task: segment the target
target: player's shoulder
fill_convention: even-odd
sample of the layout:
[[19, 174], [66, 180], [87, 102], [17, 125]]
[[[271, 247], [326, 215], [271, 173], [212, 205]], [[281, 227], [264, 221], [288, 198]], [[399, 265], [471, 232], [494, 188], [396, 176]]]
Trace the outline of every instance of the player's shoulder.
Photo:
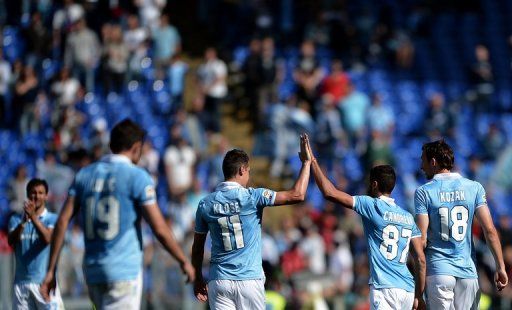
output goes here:
[[45, 218], [47, 222], [53, 223], [57, 222], [58, 216], [58, 214], [53, 212], [47, 211]]

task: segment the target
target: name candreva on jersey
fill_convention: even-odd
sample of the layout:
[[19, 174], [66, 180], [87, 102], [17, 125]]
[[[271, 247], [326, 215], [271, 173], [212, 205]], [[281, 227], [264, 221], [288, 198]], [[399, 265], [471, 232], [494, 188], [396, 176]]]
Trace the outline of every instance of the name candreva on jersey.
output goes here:
[[412, 225], [414, 222], [412, 216], [410, 216], [402, 214], [386, 211], [383, 216], [384, 221], [399, 223], [403, 224]]
[[457, 191], [444, 192], [440, 192], [439, 195], [440, 196], [439, 198], [441, 203], [449, 203], [459, 201], [464, 201], [466, 200], [464, 191], [462, 190], [455, 190]]

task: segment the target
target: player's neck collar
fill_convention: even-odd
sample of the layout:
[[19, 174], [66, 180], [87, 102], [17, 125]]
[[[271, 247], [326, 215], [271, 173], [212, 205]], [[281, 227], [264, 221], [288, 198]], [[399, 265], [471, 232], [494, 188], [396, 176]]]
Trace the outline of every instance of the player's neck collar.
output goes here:
[[110, 162], [115, 162], [132, 163], [130, 159], [125, 155], [119, 154], [108, 154], [104, 156], [103, 156], [101, 160], [101, 161]]
[[394, 205], [396, 205], [395, 200], [393, 198], [383, 195], [382, 195], [379, 197], [378, 198], [384, 201], [389, 204]]
[[236, 188], [242, 187], [242, 185], [236, 182], [232, 181], [226, 181], [219, 183], [216, 188], [216, 190], [227, 191], [225, 190], [230, 190]]
[[446, 173], [439, 173], [433, 176], [435, 177], [432, 177], [436, 180], [445, 180], [461, 178], [462, 176], [458, 173], [452, 172], [448, 172]]

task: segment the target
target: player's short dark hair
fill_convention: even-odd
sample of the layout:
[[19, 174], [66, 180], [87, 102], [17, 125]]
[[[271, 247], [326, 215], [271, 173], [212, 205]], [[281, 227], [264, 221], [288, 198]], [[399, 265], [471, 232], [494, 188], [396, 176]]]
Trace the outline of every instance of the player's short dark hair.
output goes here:
[[119, 153], [123, 151], [129, 150], [136, 142], [143, 142], [144, 138], [147, 132], [137, 124], [130, 119], [127, 118], [115, 125], [111, 131], [110, 138], [110, 148], [113, 153]]
[[47, 194], [49, 189], [46, 180], [37, 178], [32, 178], [27, 184], [26, 188], [26, 192], [27, 198], [30, 194], [30, 191], [37, 186], [43, 186], [45, 189], [45, 191]]
[[427, 160], [435, 159], [441, 169], [445, 169], [450, 170], [453, 168], [454, 162], [454, 153], [451, 147], [443, 139], [432, 142], [426, 143], [423, 145], [422, 150], [426, 156]]
[[222, 168], [225, 179], [228, 179], [235, 176], [238, 172], [241, 167], [248, 165], [249, 161], [249, 157], [246, 152], [240, 149], [233, 149], [228, 151], [223, 159]]
[[370, 171], [370, 182], [376, 181], [378, 185], [379, 192], [383, 193], [388, 194], [392, 192], [395, 186], [396, 180], [396, 176], [395, 171], [393, 167], [389, 165], [380, 165], [373, 167]]

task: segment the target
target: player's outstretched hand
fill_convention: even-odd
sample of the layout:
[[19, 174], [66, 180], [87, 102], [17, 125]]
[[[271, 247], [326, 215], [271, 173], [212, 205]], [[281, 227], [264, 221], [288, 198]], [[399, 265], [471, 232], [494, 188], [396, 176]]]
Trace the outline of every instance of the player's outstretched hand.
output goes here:
[[[304, 144], [305, 151], [307, 152], [309, 160], [313, 160], [315, 158], [310, 144], [309, 137], [307, 134], [303, 134]], [[302, 142], [302, 138], [301, 141]], [[301, 144], [302, 147], [302, 143]]]
[[508, 278], [507, 274], [505, 270], [497, 270], [495, 273], [495, 284], [498, 291], [500, 291], [507, 286], [508, 282]]
[[194, 293], [197, 299], [202, 302], [206, 302], [208, 299], [208, 290], [206, 282], [202, 279], [198, 280], [197, 279], [194, 283]]
[[187, 280], [186, 281], [187, 283], [191, 283], [195, 281], [195, 270], [191, 264], [192, 263], [186, 262], [180, 266], [181, 268], [183, 273], [187, 276]]
[[426, 309], [426, 305], [425, 302], [422, 297], [417, 297], [414, 299], [413, 310], [424, 310]]
[[301, 134], [300, 137], [300, 148], [299, 157], [302, 162], [310, 161], [311, 159], [310, 153], [307, 152], [306, 143], [306, 139], [307, 135], [305, 134]]
[[51, 298], [50, 299], [50, 294], [54, 294], [56, 286], [55, 274], [51, 273], [47, 273], [47, 274], [44, 280], [41, 284], [39, 290], [43, 298], [46, 302], [50, 302]]

